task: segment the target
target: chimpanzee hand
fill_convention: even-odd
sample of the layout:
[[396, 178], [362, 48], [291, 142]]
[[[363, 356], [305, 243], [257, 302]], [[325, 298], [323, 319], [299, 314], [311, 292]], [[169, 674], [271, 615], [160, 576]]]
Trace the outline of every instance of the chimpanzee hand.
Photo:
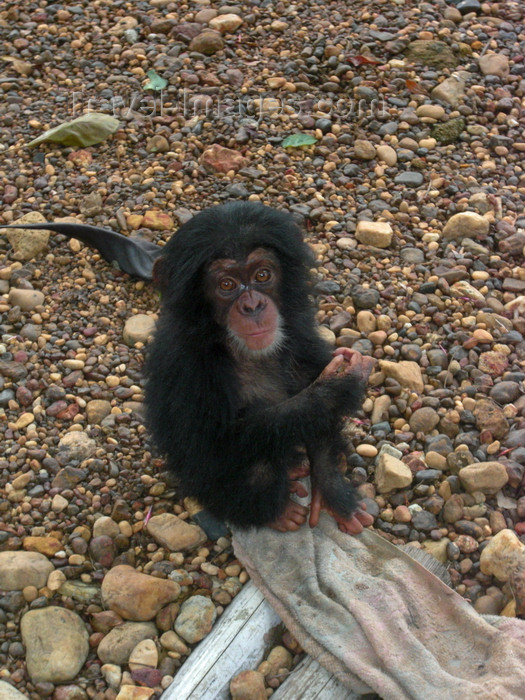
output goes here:
[[375, 359], [369, 356], [365, 356], [357, 351], [350, 348], [342, 347], [337, 349], [333, 352], [334, 357], [321, 373], [317, 381], [323, 381], [338, 376], [354, 375], [360, 382], [366, 382], [376, 361]]

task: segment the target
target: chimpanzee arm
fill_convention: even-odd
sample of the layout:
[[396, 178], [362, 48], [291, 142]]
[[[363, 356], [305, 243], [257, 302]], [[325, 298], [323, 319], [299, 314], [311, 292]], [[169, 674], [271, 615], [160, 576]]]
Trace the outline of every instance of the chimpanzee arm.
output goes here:
[[201, 479], [197, 485], [199, 492], [194, 494], [211, 512], [238, 526], [256, 526], [271, 523], [281, 516], [289, 500], [289, 474], [292, 457], [298, 445], [317, 440], [324, 445], [328, 436], [335, 432], [341, 415], [360, 406], [363, 384], [352, 375], [314, 383], [297, 395], [278, 404], [251, 406], [244, 411], [242, 417], [214, 442], [214, 457], [211, 461], [216, 465], [206, 479]]

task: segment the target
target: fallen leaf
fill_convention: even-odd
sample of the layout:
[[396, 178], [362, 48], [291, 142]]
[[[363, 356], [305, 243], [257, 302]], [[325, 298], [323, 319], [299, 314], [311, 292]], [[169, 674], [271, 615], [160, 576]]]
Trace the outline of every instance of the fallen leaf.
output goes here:
[[6, 56], [2, 56], [1, 59], [6, 62], [10, 63], [14, 70], [19, 74], [27, 77], [32, 74], [33, 69], [33, 65], [30, 63], [14, 57]]
[[300, 132], [291, 135], [287, 137], [283, 140], [282, 145], [285, 148], [306, 146], [307, 145], [312, 145], [317, 143], [317, 138], [309, 134]]
[[158, 74], [152, 69], [147, 72], [148, 79], [149, 79], [142, 89], [146, 90], [150, 90], [159, 91], [163, 89], [168, 85], [168, 81], [164, 78]]
[[114, 117], [107, 114], [96, 112], [89, 112], [73, 120], [63, 123], [58, 126], [48, 130], [29, 143], [28, 148], [44, 142], [49, 141], [68, 146], [79, 147], [84, 147], [96, 144], [102, 142], [119, 128], [119, 121]]
[[355, 66], [365, 65], [363, 64], [370, 64], [379, 65], [382, 63], [379, 60], [362, 55], [357, 55], [355, 56], [351, 56], [347, 59]]

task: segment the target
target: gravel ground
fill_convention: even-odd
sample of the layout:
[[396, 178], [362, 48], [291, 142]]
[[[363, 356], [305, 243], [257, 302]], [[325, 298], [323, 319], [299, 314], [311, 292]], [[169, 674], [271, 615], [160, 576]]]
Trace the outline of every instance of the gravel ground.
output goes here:
[[[351, 346], [378, 358], [361, 418], [349, 422], [349, 470], [381, 532], [392, 541], [423, 547], [449, 566], [454, 588], [481, 612], [517, 616], [525, 613], [525, 111], [525, 32], [520, 2], [309, 1], [291, 3], [249, 0], [228, 7], [212, 0], [179, 3], [168, 0], [59, 3], [0, 1], [1, 54], [0, 167], [3, 203], [0, 222], [70, 220], [105, 226], [161, 243], [197, 210], [231, 199], [250, 199], [295, 212], [318, 256], [315, 291], [323, 332], [336, 346]], [[232, 554], [229, 537], [213, 541], [194, 523], [195, 505], [179, 499], [175, 486], [151, 452], [141, 420], [142, 362], [159, 301], [153, 288], [112, 268], [95, 252], [55, 234], [5, 235], [0, 238], [0, 611], [0, 697], [69, 700], [159, 697], [195, 644], [203, 638], [248, 577]], [[90, 109], [115, 115], [121, 126], [107, 141], [87, 148], [27, 143], [45, 131]], [[262, 670], [269, 696], [299, 651], [287, 635]], [[285, 149], [283, 139], [299, 131], [317, 137], [314, 145]], [[168, 81], [162, 93], [144, 90], [151, 69]]]

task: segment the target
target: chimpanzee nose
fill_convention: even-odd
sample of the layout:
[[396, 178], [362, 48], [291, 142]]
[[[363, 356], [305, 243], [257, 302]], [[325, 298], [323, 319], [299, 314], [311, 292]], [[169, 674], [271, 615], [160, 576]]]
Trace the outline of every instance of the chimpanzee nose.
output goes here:
[[250, 290], [243, 294], [240, 300], [240, 309], [243, 314], [253, 316], [258, 314], [266, 307], [267, 303], [266, 299], [261, 295]]

